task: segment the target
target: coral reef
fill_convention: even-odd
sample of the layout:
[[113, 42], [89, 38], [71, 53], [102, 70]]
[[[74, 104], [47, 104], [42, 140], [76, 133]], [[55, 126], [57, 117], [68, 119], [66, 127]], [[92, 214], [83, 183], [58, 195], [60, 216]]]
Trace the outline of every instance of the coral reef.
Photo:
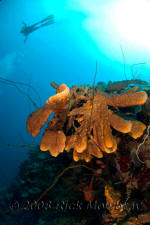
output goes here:
[[44, 107], [37, 110], [28, 117], [27, 124], [27, 130], [34, 136], [38, 135], [42, 127], [46, 122], [51, 113], [55, 112], [54, 116], [49, 123], [47, 129], [46, 127], [41, 143], [40, 148], [43, 152], [49, 150], [52, 156], [57, 156], [65, 150], [68, 151], [73, 148], [73, 159], [77, 161], [83, 158], [86, 162], [91, 161], [92, 157], [103, 158], [103, 152], [110, 153], [117, 151], [117, 141], [114, 135], [112, 135], [112, 128], [124, 134], [127, 133], [135, 139], [140, 137], [143, 133], [146, 127], [142, 122], [135, 120], [125, 119], [109, 107], [115, 108], [136, 106], [144, 104], [147, 99], [147, 94], [143, 91], [137, 92], [137, 87], [124, 92], [124, 93], [113, 95], [102, 92], [98, 89], [91, 88], [88, 86], [82, 87], [73, 87], [69, 89], [65, 84], [58, 86], [52, 82], [52, 86], [56, 88], [56, 95], [50, 97], [47, 101]]
[[114, 82], [109, 81], [109, 82], [105, 90], [108, 92], [116, 91], [127, 88], [129, 84], [145, 85], [149, 84], [145, 81], [140, 80], [136, 79], [134, 80], [125, 80]]
[[137, 224], [135, 225], [149, 224], [150, 222], [150, 212], [146, 212], [148, 213], [143, 213], [139, 215], [136, 217], [130, 217], [127, 222], [121, 223], [124, 225], [130, 225]]
[[[20, 171], [18, 177], [10, 187], [0, 193], [0, 220], [3, 225], [15, 224], [17, 225], [32, 224], [43, 225], [54, 224], [65, 225], [69, 224], [76, 225], [89, 225], [93, 224], [98, 225], [111, 225], [150, 224], [150, 218], [150, 150], [149, 124], [150, 120], [149, 107], [150, 100], [149, 93], [143, 91], [137, 92], [137, 88], [125, 90], [119, 90], [114, 94], [105, 92], [106, 86], [102, 91], [99, 87], [81, 86], [74, 86], [70, 89], [64, 84], [59, 86], [53, 82], [51, 85], [56, 89], [56, 95], [49, 97], [45, 106], [32, 113], [29, 117], [27, 123], [27, 128], [34, 138], [39, 132], [51, 114], [51, 118], [45, 131], [40, 146], [29, 151], [29, 156], [20, 167]], [[70, 149], [73, 150], [73, 161]], [[77, 162], [80, 158], [85, 160]], [[21, 222], [17, 218], [22, 218]]]

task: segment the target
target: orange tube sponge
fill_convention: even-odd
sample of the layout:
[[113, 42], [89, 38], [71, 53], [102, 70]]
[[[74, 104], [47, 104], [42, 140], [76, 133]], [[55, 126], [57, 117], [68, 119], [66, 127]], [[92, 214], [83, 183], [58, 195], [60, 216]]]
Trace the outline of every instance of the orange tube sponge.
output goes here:
[[116, 114], [115, 114], [111, 112], [110, 121], [111, 126], [118, 131], [124, 133], [129, 133], [131, 131], [132, 125], [131, 121], [130, 120], [126, 120], [122, 118]]
[[135, 139], [139, 138], [143, 133], [146, 128], [146, 125], [139, 121], [133, 120], [131, 121], [132, 125], [131, 132], [128, 134]]
[[147, 100], [147, 96], [146, 92], [142, 91], [140, 92], [130, 93], [126, 93], [119, 95], [109, 96], [108, 95], [106, 99], [109, 106], [110, 105], [116, 107], [126, 107], [140, 105], [144, 104]]
[[92, 157], [87, 150], [82, 153], [79, 153], [74, 150], [73, 155], [73, 157], [74, 161], [85, 160], [87, 162], [89, 162], [92, 158]]
[[70, 98], [70, 90], [64, 83], [57, 88], [57, 94], [53, 96], [50, 97], [47, 101], [46, 105], [42, 108], [40, 108], [34, 112], [28, 117], [27, 122], [27, 128], [28, 132], [30, 132], [33, 137], [37, 136], [39, 133], [43, 125], [45, 124], [49, 117], [52, 112], [62, 112], [66, 111], [66, 108]]
[[52, 156], [56, 157], [57, 156], [62, 152], [63, 152], [65, 147], [66, 137], [63, 132], [64, 131], [58, 130], [59, 131], [46, 130], [43, 136], [41, 143], [40, 148], [42, 151], [46, 151], [49, 150]]
[[68, 150], [72, 148], [73, 148], [76, 152], [81, 153], [85, 151], [87, 147], [87, 137], [85, 136], [82, 137], [76, 134], [74, 135], [73, 135], [69, 137], [68, 137], [66, 145], [66, 148], [64, 149]]
[[93, 157], [101, 158], [103, 156], [103, 152], [112, 153], [117, 150], [117, 142], [116, 138], [112, 133], [112, 128], [122, 133], [127, 133], [134, 138], [140, 137], [143, 133], [146, 127], [142, 122], [129, 120], [122, 118], [114, 112], [113, 108], [109, 106], [118, 107], [124, 107], [140, 105], [145, 103], [147, 99], [147, 95], [145, 91], [137, 92], [137, 88], [131, 89], [122, 94], [113, 95], [109, 95], [98, 90], [92, 91], [95, 89], [89, 88], [89, 89], [81, 87], [70, 90], [65, 84], [58, 86], [54, 85], [56, 88], [56, 95], [49, 97], [46, 103], [46, 105], [35, 112], [28, 118], [27, 125], [27, 129], [34, 137], [39, 133], [41, 128], [47, 120], [50, 114], [55, 111], [55, 113], [44, 133], [40, 148], [43, 151], [49, 150], [52, 156], [56, 156], [65, 150], [68, 151], [73, 148], [73, 159], [76, 161], [83, 159], [87, 162]]
[[87, 150], [89, 153], [91, 155], [98, 158], [102, 158], [103, 156], [103, 154], [99, 147], [94, 143], [90, 140], [88, 142]]
[[28, 117], [27, 124], [27, 129], [30, 134], [34, 137], [38, 135], [41, 129], [48, 119], [50, 115], [52, 112], [51, 108], [48, 108], [50, 107], [46, 105], [42, 108], [40, 108], [34, 112]]

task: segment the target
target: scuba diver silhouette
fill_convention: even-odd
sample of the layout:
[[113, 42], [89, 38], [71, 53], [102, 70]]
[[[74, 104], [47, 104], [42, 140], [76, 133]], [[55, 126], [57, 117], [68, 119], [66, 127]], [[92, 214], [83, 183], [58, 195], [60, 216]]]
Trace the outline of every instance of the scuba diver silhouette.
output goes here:
[[49, 15], [49, 16], [38, 22], [34, 24], [28, 26], [25, 22], [23, 22], [23, 26], [20, 32], [21, 33], [25, 36], [25, 38], [24, 42], [26, 42], [28, 38], [28, 35], [36, 30], [37, 30], [42, 27], [47, 26], [54, 23], [54, 17], [53, 15]]

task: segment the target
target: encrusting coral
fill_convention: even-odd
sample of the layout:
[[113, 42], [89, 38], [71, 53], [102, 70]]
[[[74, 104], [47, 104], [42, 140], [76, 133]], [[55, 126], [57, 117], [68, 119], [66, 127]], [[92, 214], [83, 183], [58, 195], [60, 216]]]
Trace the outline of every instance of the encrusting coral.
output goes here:
[[83, 159], [87, 162], [94, 156], [101, 159], [103, 156], [103, 152], [110, 153], [117, 151], [117, 142], [116, 137], [112, 135], [112, 128], [122, 133], [127, 133], [135, 139], [141, 136], [146, 127], [142, 122], [135, 120], [125, 119], [121, 117], [110, 108], [125, 107], [141, 105], [145, 103], [147, 99], [147, 94], [143, 91], [137, 92], [137, 87], [120, 94], [113, 95], [102, 92], [98, 89], [90, 88], [89, 86], [85, 87], [80, 86], [69, 88], [64, 84], [57, 86], [52, 83], [52, 86], [56, 88], [56, 95], [50, 97], [47, 101], [44, 107], [37, 110], [30, 115], [27, 121], [27, 129], [34, 137], [39, 134], [40, 130], [45, 123], [52, 112], [55, 112], [54, 116], [50, 121], [47, 128], [46, 127], [41, 143], [40, 148], [43, 152], [49, 150], [52, 156], [57, 156], [65, 150], [68, 151], [73, 148], [73, 159], [76, 161]]
[[140, 212], [139, 214], [135, 215], [133, 215], [129, 217], [128, 213], [129, 209], [128, 207], [132, 207], [123, 203], [121, 203], [121, 199], [122, 195], [121, 195], [120, 191], [116, 191], [112, 186], [108, 185], [106, 185], [105, 188], [105, 193], [107, 208], [111, 216], [111, 220], [115, 220], [114, 219], [118, 221], [118, 223], [110, 223], [114, 225], [118, 224], [127, 225], [134, 225], [132, 224], [141, 225], [146, 223], [146, 224], [150, 222], [150, 213], [149, 211], [145, 212]]
[[110, 214], [112, 217], [112, 218], [116, 218], [119, 219], [126, 216], [126, 211], [125, 213], [124, 207], [121, 203], [121, 196], [120, 192], [113, 189], [114, 188], [108, 185], [106, 185], [105, 188], [105, 193], [107, 208], [109, 210]]

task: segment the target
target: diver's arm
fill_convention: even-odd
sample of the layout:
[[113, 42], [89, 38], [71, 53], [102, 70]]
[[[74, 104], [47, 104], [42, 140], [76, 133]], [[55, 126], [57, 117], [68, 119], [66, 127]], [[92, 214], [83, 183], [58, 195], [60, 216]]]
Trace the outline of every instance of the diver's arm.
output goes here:
[[25, 26], [23, 27], [27, 27], [27, 24], [23, 21], [22, 24]]
[[28, 38], [28, 36], [25, 36], [24, 42], [25, 44]]

